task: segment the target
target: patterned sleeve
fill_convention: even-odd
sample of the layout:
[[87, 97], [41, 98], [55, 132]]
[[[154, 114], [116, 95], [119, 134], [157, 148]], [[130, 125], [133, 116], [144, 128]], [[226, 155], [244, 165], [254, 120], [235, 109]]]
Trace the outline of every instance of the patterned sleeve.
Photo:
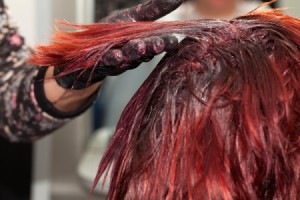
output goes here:
[[31, 52], [29, 48], [24, 44], [24, 40], [18, 33], [17, 28], [11, 25], [4, 5], [3, 0], [0, 0], [0, 135], [5, 137], [14, 142], [33, 141], [40, 138], [65, 124], [70, 118], [78, 115], [86, 109], [90, 104], [84, 107], [81, 111], [64, 116], [63, 113], [56, 112], [47, 100], [43, 92], [43, 84], [41, 80], [37, 80], [37, 75], [42, 80], [45, 70], [38, 70], [38, 68], [27, 63], [27, 59]]

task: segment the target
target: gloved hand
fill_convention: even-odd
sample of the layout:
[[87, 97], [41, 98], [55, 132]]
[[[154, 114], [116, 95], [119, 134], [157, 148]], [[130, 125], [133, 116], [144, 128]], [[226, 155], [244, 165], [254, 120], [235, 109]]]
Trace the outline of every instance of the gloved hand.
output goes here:
[[[63, 87], [67, 89], [83, 89], [94, 83], [102, 81], [107, 76], [116, 76], [128, 70], [138, 67], [143, 62], [148, 62], [155, 56], [165, 51], [168, 52], [176, 51], [178, 46], [178, 39], [174, 36], [162, 36], [160, 37], [153, 37], [137, 39], [130, 41], [119, 49], [111, 49], [103, 56], [102, 61], [94, 69], [80, 70], [61, 76], [60, 75], [64, 70], [62, 66], [55, 67], [54, 74], [58, 83]], [[140, 4], [134, 7], [119, 11], [101, 20], [101, 22], [124, 22], [147, 21], [153, 21], [158, 19], [178, 8], [185, 0], [151, 0], [143, 4]]]

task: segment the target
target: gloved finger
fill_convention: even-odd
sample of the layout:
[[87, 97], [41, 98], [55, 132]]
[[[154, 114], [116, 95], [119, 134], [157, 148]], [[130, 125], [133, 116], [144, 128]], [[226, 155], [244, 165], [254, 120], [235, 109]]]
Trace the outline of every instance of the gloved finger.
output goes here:
[[151, 37], [143, 39], [143, 40], [146, 44], [146, 56], [149, 55], [157, 55], [161, 53], [165, 50], [165, 42], [163, 38], [156, 36], [152, 36], [154, 37]]
[[140, 62], [147, 62], [151, 61], [154, 57], [153, 55], [149, 55], [142, 57], [140, 60]]
[[143, 40], [146, 42], [147, 50], [146, 55], [150, 54], [153, 55], [157, 55], [163, 52], [164, 51], [169, 52], [173, 52], [178, 50], [178, 41], [177, 37], [168, 35], [163, 35], [165, 36], [159, 36], [150, 37]]
[[127, 70], [131, 70], [136, 68], [139, 67], [142, 62], [138, 61], [132, 61], [134, 62], [126, 63], [122, 66], [122, 67], [126, 69]]
[[164, 35], [166, 36], [162, 36], [163, 41], [164, 39], [165, 45], [165, 50], [163, 50], [169, 53], [177, 52], [178, 50], [179, 42], [177, 37], [168, 35]]
[[140, 66], [142, 64], [140, 63], [147, 62], [151, 61], [154, 57], [153, 55], [146, 55], [144, 56], [143, 56], [138, 60], [132, 62], [126, 63], [121, 67], [126, 68], [124, 69], [128, 70], [134, 69]]
[[98, 63], [96, 68], [95, 69], [94, 74], [101, 75], [113, 76], [118, 75], [127, 70], [125, 69], [123, 69], [122, 66], [125, 61], [124, 58], [122, 51], [119, 49], [111, 49], [102, 56], [101, 62]]
[[98, 65], [97, 66], [94, 71], [95, 76], [99, 76], [103, 75], [108, 76], [116, 76], [121, 74], [127, 70], [124, 66], [124, 64], [118, 65], [109, 66], [109, 65], [100, 64]]
[[146, 45], [146, 52], [142, 51], [142, 53], [138, 54], [140, 56], [136, 56], [132, 59], [124, 64], [125, 65], [121, 66], [127, 70], [133, 69], [137, 67], [143, 62], [148, 62], [154, 58], [154, 56], [155, 56], [165, 51], [170, 52], [175, 52], [178, 48], [178, 39], [174, 36], [165, 35], [160, 37], [156, 36], [155, 36], [143, 39]]
[[[146, 54], [147, 48], [147, 46], [145, 40], [137, 39], [130, 41], [121, 48], [123, 49], [114, 49], [107, 52], [102, 58], [102, 62], [98, 64], [96, 68], [96, 72], [100, 72], [106, 75], [112, 76], [117, 75], [118, 75], [129, 69], [132, 69], [138, 67], [142, 61], [147, 58], [142, 59], [142, 57]], [[160, 39], [163, 44], [163, 41], [160, 37]]]
[[174, 36], [164, 35], [166, 36], [159, 36], [161, 37], [155, 36], [151, 37], [143, 39], [143, 40], [146, 44], [146, 53], [140, 57], [137, 61], [140, 62], [149, 62], [155, 56], [165, 51], [168, 52], [176, 52], [178, 48], [178, 39]]
[[136, 21], [154, 21], [168, 14], [178, 8], [185, 0], [153, 0], [148, 2], [147, 2], [138, 6], [134, 9], [131, 9], [130, 13]]
[[143, 62], [147, 62], [151, 60], [154, 56], [159, 54], [163, 52], [165, 48], [165, 40], [159, 37], [151, 37], [143, 39], [133, 40], [127, 43], [122, 49], [123, 54], [126, 58], [126, 62], [122, 67], [128, 70], [136, 68]]
[[[146, 45], [146, 50], [145, 54], [143, 54], [140, 58], [136, 60], [137, 63], [148, 62], [154, 58], [154, 56], [155, 56], [164, 52], [166, 45], [165, 41], [163, 38], [156, 36], [152, 36], [154, 37], [151, 37], [143, 39]], [[126, 68], [132, 69], [132, 67], [130, 66]]]
[[117, 66], [121, 65], [124, 61], [124, 57], [122, 51], [119, 49], [114, 49], [110, 50], [103, 55], [102, 59], [102, 63], [107, 66]]
[[144, 40], [140, 39], [137, 39], [130, 41], [121, 48], [124, 58], [125, 62], [129, 63], [137, 60], [141, 58], [145, 54], [147, 50], [147, 46]]
[[109, 16], [100, 21], [104, 22], [125, 22], [146, 21], [154, 21], [168, 14], [178, 8], [185, 0], [151, 0], [147, 2], [128, 9], [123, 10]]

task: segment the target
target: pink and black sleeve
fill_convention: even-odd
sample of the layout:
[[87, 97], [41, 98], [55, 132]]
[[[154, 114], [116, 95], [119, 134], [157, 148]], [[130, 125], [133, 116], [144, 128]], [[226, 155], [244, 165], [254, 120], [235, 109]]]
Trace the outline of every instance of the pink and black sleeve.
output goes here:
[[62, 113], [56, 110], [47, 100], [44, 94], [42, 81], [44, 77], [45, 71], [37, 68], [36, 66], [32, 66], [27, 60], [31, 54], [31, 50], [25, 45], [23, 37], [18, 34], [17, 28], [11, 25], [6, 10], [3, 0], [0, 0], [0, 135], [5, 137], [13, 142], [35, 141], [67, 123], [71, 118], [75, 117], [85, 111], [92, 103], [95, 97], [92, 97], [79, 111], [72, 113]]

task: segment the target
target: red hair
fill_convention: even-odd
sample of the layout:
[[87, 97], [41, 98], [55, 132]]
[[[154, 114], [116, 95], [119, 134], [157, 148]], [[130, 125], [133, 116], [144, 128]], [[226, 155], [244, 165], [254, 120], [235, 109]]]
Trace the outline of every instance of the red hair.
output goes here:
[[63, 65], [72, 70], [83, 67], [93, 67], [108, 48], [117, 47], [132, 39], [156, 35], [175, 33], [188, 36], [181, 43], [177, 55], [167, 54], [129, 102], [120, 119], [114, 136], [105, 155], [100, 164], [94, 187], [102, 175], [112, 166], [112, 174], [108, 199], [235, 199], [300, 199], [300, 68], [300, 20], [274, 11], [268, 11], [251, 14], [228, 21], [222, 20], [204, 20], [181, 22], [154, 22], [99, 24], [77, 27], [84, 30], [73, 33], [58, 33], [55, 37], [56, 41], [50, 46], [38, 48], [32, 60], [41, 65]]

